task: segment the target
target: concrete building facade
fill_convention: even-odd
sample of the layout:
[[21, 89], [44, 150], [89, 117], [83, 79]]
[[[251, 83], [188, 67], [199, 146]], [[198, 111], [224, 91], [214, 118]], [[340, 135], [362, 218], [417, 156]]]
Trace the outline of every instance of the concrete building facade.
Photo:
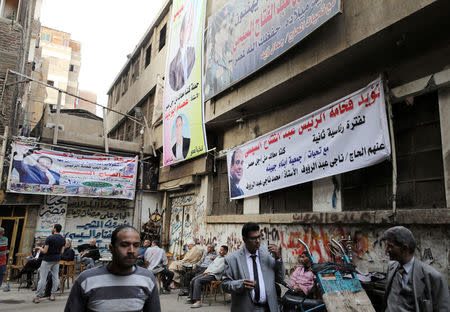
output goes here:
[[[274, 242], [283, 247], [283, 257], [288, 269], [298, 264], [296, 258], [301, 248], [296, 239], [301, 238], [309, 243], [318, 260], [325, 261], [331, 257], [326, 245], [334, 237], [350, 237], [353, 242], [354, 261], [362, 271], [386, 271], [388, 261], [381, 238], [384, 229], [400, 223], [412, 229], [418, 241], [417, 256], [450, 278], [450, 248], [447, 229], [450, 221], [449, 92], [449, 22], [446, 13], [450, 9], [448, 1], [434, 0], [367, 2], [344, 0], [342, 12], [314, 32], [306, 39], [250, 76], [204, 103], [205, 120], [209, 152], [203, 156], [177, 165], [159, 168], [158, 192], [161, 200], [158, 204], [164, 219], [164, 240], [169, 244], [169, 250], [178, 253], [186, 239], [192, 238], [203, 245], [211, 242], [226, 244], [234, 251], [242, 245], [240, 230], [244, 222], [253, 221], [260, 223], [263, 243]], [[392, 103], [393, 153], [391, 159], [377, 165], [240, 200], [229, 200], [226, 159], [226, 151], [247, 142], [312, 112], [361, 88], [382, 74], [386, 82], [388, 100]], [[143, 109], [148, 119], [158, 107], [154, 104], [158, 73], [163, 76], [165, 57], [161, 54], [161, 61], [147, 69], [142, 63], [147, 48], [151, 43], [153, 51], [158, 44], [158, 30], [170, 14], [171, 1], [167, 1], [153, 24], [114, 81], [109, 93], [108, 106], [131, 114], [136, 106], [145, 105], [150, 99], [150, 107]], [[134, 141], [132, 126], [116, 117], [108, 117], [108, 134], [118, 139]], [[145, 137], [146, 144], [153, 142], [158, 152], [162, 151], [161, 124], [155, 123]], [[207, 3], [207, 20], [227, 2], [216, 0]], [[139, 78], [132, 83], [133, 65], [140, 62]]]
[[[71, 34], [58, 30], [52, 29], [41, 25], [40, 39], [42, 50], [42, 58], [48, 65], [47, 80], [47, 84], [51, 85], [75, 95], [78, 95], [78, 80], [81, 64], [81, 43], [71, 39]], [[75, 108], [76, 104], [75, 97], [63, 93], [61, 102], [64, 109]], [[58, 91], [47, 87], [47, 96], [45, 100], [45, 104], [57, 105]]]

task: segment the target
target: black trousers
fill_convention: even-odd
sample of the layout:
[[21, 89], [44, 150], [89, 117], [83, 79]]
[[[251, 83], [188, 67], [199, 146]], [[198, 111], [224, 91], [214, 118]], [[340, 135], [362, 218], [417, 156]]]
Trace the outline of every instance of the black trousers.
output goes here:
[[189, 287], [190, 283], [194, 277], [198, 275], [203, 273], [206, 269], [206, 267], [197, 266], [195, 270], [191, 270], [185, 273], [182, 278], [181, 281], [182, 287], [187, 289]]
[[171, 271], [166, 268], [164, 268], [164, 270], [157, 274], [160, 274], [162, 283], [165, 290], [169, 290], [170, 289], [169, 287], [172, 281], [174, 276], [174, 272]]
[[18, 275], [19, 279], [22, 275], [23, 274], [27, 274], [27, 282], [30, 283], [31, 283], [32, 278], [32, 274], [40, 267], [42, 260], [40, 259], [30, 259], [25, 265], [21, 271], [19, 271]]

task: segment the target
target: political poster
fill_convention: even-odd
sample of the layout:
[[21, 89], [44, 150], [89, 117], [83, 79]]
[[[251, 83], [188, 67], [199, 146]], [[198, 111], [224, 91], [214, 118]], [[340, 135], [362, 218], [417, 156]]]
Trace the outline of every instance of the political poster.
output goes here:
[[342, 0], [252, 0], [248, 1], [234, 0], [225, 4], [223, 8], [209, 18], [206, 33], [205, 71], [204, 94], [205, 100], [209, 100], [214, 96], [233, 85], [272, 61], [297, 44], [325, 23], [342, 11]]
[[362, 89], [344, 98], [330, 104], [312, 113], [229, 151], [227, 157], [230, 199], [236, 199], [251, 196], [330, 176], [373, 165], [389, 158], [391, 151], [390, 140], [385, 108], [383, 85], [382, 80], [378, 79]]
[[206, 153], [207, 147], [203, 114], [202, 73], [202, 53], [206, 0], [173, 0], [172, 10], [165, 76], [163, 104], [163, 166], [174, 164]]
[[8, 192], [48, 195], [117, 198], [134, 200], [137, 166], [137, 157], [120, 157], [96, 155], [82, 155], [41, 148], [35, 145], [31, 145], [19, 142], [12, 142], [12, 149], [13, 158], [11, 163], [7, 189]]

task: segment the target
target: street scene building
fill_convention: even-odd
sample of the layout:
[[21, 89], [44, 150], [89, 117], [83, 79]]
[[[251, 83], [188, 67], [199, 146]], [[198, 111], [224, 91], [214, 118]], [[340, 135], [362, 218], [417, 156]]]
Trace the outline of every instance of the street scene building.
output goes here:
[[[72, 239], [74, 248], [96, 238], [102, 259], [108, 259], [112, 232], [118, 225], [134, 225], [142, 239], [160, 241], [171, 262], [182, 259], [191, 244], [207, 250], [208, 246], [228, 246], [230, 254], [247, 245], [241, 234], [244, 223], [257, 222], [262, 245], [278, 245], [287, 278], [297, 267], [307, 244], [313, 260], [323, 263], [339, 259], [334, 240], [346, 241], [347, 254], [359, 273], [369, 278], [390, 271], [385, 232], [389, 228], [400, 225], [412, 230], [416, 244], [414, 257], [438, 271], [448, 283], [450, 279], [450, 243], [448, 229], [450, 222], [450, 36], [450, 2], [442, 0], [382, 1], [325, 0], [281, 1], [166, 0], [115, 77], [102, 77], [110, 82], [106, 108], [97, 103], [97, 94], [78, 89], [82, 42], [72, 40], [69, 33], [38, 25], [40, 32], [35, 32], [40, 1], [20, 2], [15, 14], [10, 1], [2, 0], [0, 28], [0, 82], [3, 86], [2, 98], [3, 170], [0, 225], [12, 234], [9, 261], [16, 261], [14, 254], [29, 252], [36, 241], [48, 236], [53, 223], [61, 223], [64, 236]], [[24, 182], [17, 162], [33, 155], [35, 149], [52, 156], [52, 165], [59, 166], [58, 174], [42, 182]], [[370, 283], [364, 286], [376, 311], [382, 311], [384, 288]]]

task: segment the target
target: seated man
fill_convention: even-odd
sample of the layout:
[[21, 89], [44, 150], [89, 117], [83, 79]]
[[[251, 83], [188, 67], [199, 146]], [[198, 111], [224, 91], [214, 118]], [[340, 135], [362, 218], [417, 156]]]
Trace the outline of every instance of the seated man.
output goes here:
[[163, 289], [161, 289], [161, 293], [170, 293], [170, 285], [172, 281], [174, 274], [173, 272], [167, 269], [168, 261], [165, 251], [159, 247], [160, 245], [158, 241], [152, 241], [151, 247], [147, 248], [144, 258], [145, 258], [145, 263], [148, 264], [148, 269], [155, 275], [160, 274], [163, 285]]
[[72, 241], [70, 238], [66, 238], [66, 244], [65, 244], [63, 253], [61, 256], [61, 260], [64, 261], [74, 261], [75, 257], [75, 253], [73, 249], [72, 248]]
[[224, 245], [220, 247], [219, 256], [208, 266], [204, 272], [194, 277], [190, 283], [190, 290], [189, 288], [190, 296], [190, 300], [187, 301], [194, 304], [190, 308], [198, 308], [202, 306], [201, 299], [202, 286], [212, 281], [220, 281], [222, 277], [223, 273], [225, 269], [225, 258], [224, 258], [228, 251], [228, 246]]
[[[201, 259], [202, 255], [202, 249], [197, 246], [193, 240], [189, 240], [187, 243], [188, 251], [182, 260], [175, 261], [169, 266], [169, 270], [173, 271], [175, 274], [173, 281], [180, 285], [181, 279], [181, 275], [185, 273], [187, 267], [191, 267], [195, 264]], [[186, 287], [189, 285], [181, 285], [181, 287]]]
[[142, 247], [141, 246], [139, 252], [138, 257], [136, 263], [136, 265], [143, 267], [145, 266], [145, 260], [144, 258], [146, 250], [149, 248], [150, 244], [150, 240], [146, 239], [147, 240], [144, 240]]
[[307, 251], [305, 251], [298, 257], [301, 266], [297, 267], [291, 277], [289, 284], [296, 291], [291, 295], [299, 295], [304, 296], [308, 294], [314, 284], [314, 274], [311, 270], [311, 260]]
[[13, 276], [12, 279], [20, 279], [23, 274], [27, 274], [27, 288], [30, 288], [32, 284], [32, 274], [37, 270], [38, 270], [41, 264], [43, 255], [37, 247], [42, 247], [42, 242], [37, 240], [35, 248], [33, 248], [33, 256], [25, 258], [28, 260], [23, 268], [19, 271], [17, 275]]
[[217, 255], [217, 253], [215, 249], [215, 244], [209, 244], [208, 243], [206, 252], [204, 253], [202, 257], [192, 268], [192, 270], [185, 273], [183, 279], [182, 284], [187, 285], [189, 285], [193, 277], [198, 275], [204, 272], [209, 265], [213, 262]]
[[94, 267], [94, 265], [95, 261], [100, 259], [100, 255], [98, 247], [96, 245], [96, 239], [91, 239], [89, 244], [83, 244], [78, 246], [77, 249], [80, 254], [81, 258], [81, 263], [86, 265], [86, 269], [89, 269]]

